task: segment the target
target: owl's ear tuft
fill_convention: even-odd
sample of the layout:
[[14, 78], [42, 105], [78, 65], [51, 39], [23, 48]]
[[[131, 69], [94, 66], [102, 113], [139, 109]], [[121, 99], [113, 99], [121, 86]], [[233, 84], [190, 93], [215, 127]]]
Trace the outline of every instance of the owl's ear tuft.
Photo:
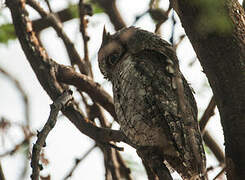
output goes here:
[[109, 34], [111, 33], [107, 32], [105, 27], [104, 25], [103, 33], [102, 44], [106, 44], [109, 40], [111, 35]]

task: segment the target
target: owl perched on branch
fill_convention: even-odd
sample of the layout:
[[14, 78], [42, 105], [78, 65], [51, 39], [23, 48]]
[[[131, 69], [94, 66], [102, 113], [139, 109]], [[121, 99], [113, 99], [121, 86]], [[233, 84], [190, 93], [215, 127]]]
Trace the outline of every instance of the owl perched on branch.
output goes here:
[[203, 176], [205, 172], [205, 155], [202, 143], [202, 139], [197, 120], [197, 110], [196, 103], [189, 86], [179, 69], [178, 62], [175, 52], [172, 46], [158, 36], [152, 33], [133, 27], [123, 29], [111, 36], [104, 28], [102, 44], [98, 54], [99, 67], [102, 73], [108, 80], [112, 82], [115, 108], [118, 119], [121, 129], [130, 141], [138, 147], [138, 151], [151, 150], [149, 157], [154, 160], [155, 156], [159, 157], [162, 164], [164, 160], [181, 175], [185, 179], [206, 179]]

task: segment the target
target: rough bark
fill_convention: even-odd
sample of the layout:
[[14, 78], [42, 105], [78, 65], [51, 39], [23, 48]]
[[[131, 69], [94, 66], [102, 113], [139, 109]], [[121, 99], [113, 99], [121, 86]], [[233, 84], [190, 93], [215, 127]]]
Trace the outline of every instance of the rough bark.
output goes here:
[[[32, 28], [32, 24], [27, 15], [28, 14], [25, 8], [25, 1], [21, 0], [7, 0], [6, 3], [9, 8], [10, 9], [17, 36], [19, 40], [23, 50], [26, 56], [40, 83], [44, 89], [48, 94], [52, 100], [56, 100], [67, 88], [67, 86], [61, 83], [57, 80], [58, 74], [58, 69], [64, 67], [49, 58], [44, 48], [40, 44]], [[124, 138], [122, 133], [120, 131], [112, 130], [105, 128], [98, 128], [95, 124], [85, 117], [84, 113], [81, 111], [73, 100], [68, 107], [62, 110], [63, 114], [83, 133], [95, 140], [101, 139], [101, 142], [108, 142], [115, 139], [115, 140], [119, 139]], [[91, 92], [94, 88], [90, 88]], [[94, 87], [99, 86], [95, 84]], [[89, 84], [86, 85], [89, 86]]]
[[[215, 100], [220, 113], [225, 139], [225, 147], [227, 171], [227, 175], [228, 179], [245, 179], [245, 106], [245, 95], [244, 91], [245, 87], [245, 20], [244, 10], [236, 0], [229, 0], [211, 1], [216, 4], [216, 8], [213, 12], [212, 17], [204, 7], [215, 8], [210, 6], [204, 6], [211, 2], [202, 0], [197, 2], [190, 0], [172, 0], [172, 5], [180, 17], [182, 24], [195, 50], [213, 91]], [[218, 22], [212, 22], [211, 19], [217, 17], [223, 17], [229, 26], [226, 31], [222, 31], [219, 27]], [[207, 21], [202, 21], [204, 17]]]

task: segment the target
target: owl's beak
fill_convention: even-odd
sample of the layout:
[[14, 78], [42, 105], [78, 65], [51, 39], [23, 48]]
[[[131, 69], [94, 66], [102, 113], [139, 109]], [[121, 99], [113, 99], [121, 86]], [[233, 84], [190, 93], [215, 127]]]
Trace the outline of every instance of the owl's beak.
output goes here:
[[103, 33], [102, 44], [108, 43], [107, 42], [109, 41], [110, 37], [110, 33], [106, 31], [105, 25], [104, 27]]

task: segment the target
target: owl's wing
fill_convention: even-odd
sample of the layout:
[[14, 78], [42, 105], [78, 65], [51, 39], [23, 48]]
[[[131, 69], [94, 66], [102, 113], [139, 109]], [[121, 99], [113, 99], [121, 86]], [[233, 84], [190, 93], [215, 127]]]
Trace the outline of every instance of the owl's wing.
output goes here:
[[[169, 63], [165, 65], [165, 70], [168, 70], [167, 66], [174, 66], [175, 72], [169, 75], [172, 83], [172, 90], [175, 95], [175, 99], [172, 100], [173, 104], [177, 104], [177, 112], [175, 108], [170, 109], [169, 113], [173, 119], [165, 118], [168, 124], [172, 135], [177, 147], [178, 151], [180, 151], [183, 156], [183, 159], [188, 167], [188, 161], [191, 168], [198, 168], [199, 173], [203, 173], [205, 169], [205, 155], [202, 143], [202, 139], [200, 131], [197, 120], [197, 108], [195, 100], [191, 90], [186, 80], [179, 70], [178, 64], [176, 65]], [[162, 53], [162, 58], [160, 60], [164, 65], [165, 57]], [[160, 83], [160, 89], [164, 89]], [[166, 75], [170, 72], [166, 71], [165, 72]], [[173, 61], [174, 63], [179, 61]]]
[[[149, 50], [144, 50], [136, 54], [137, 58], [138, 56], [137, 68], [142, 70], [145, 72], [142, 72], [148, 80], [146, 80], [151, 87], [150, 92], [151, 90], [151, 101], [155, 101], [156, 105], [153, 106], [157, 108], [157, 110], [155, 110], [161, 114], [162, 118], [158, 118], [158, 122], [154, 122], [156, 126], [160, 125], [163, 129], [168, 128], [168, 135], [176, 149], [181, 159], [185, 162], [186, 166], [197, 169], [201, 173], [205, 166], [205, 156], [202, 144], [202, 141], [197, 121], [197, 109], [195, 101], [191, 91], [186, 81], [183, 76], [179, 70], [177, 64], [177, 72], [171, 73], [167, 68], [169, 64], [168, 57], [161, 53], [155, 51]], [[184, 90], [183, 95], [185, 102], [185, 116], [181, 111], [179, 105], [178, 90], [174, 81], [175, 73], [177, 73], [182, 80]], [[140, 65], [141, 63], [147, 61], [147, 64]]]

